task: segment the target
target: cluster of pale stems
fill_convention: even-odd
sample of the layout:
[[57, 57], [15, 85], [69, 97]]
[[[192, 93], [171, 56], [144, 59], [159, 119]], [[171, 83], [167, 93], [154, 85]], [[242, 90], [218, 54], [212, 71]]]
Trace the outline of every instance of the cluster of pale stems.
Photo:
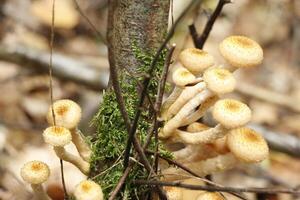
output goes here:
[[[163, 127], [159, 130], [159, 137], [168, 149], [173, 152], [175, 160], [179, 162], [200, 176], [205, 176], [220, 171], [232, 168], [240, 163], [256, 163], [260, 162], [268, 157], [269, 151], [268, 145], [262, 136], [255, 131], [244, 126], [251, 120], [251, 109], [245, 104], [237, 100], [226, 98], [220, 98], [225, 94], [232, 92], [235, 88], [236, 82], [233, 73], [240, 68], [248, 68], [257, 66], [263, 61], [263, 51], [259, 44], [247, 37], [243, 36], [231, 36], [224, 39], [219, 46], [219, 50], [226, 63], [223, 65], [216, 65], [213, 57], [205, 51], [193, 48], [189, 48], [182, 51], [179, 56], [179, 67], [173, 71], [172, 77], [175, 87], [173, 91], [163, 104], [160, 117], [165, 122]], [[189, 196], [185, 196], [184, 189], [169, 187], [167, 191], [168, 199], [177, 200], [187, 199], [204, 200], [217, 200], [224, 199], [219, 193], [207, 192], [199, 192], [193, 197], [191, 197], [191, 189]], [[181, 169], [167, 166], [162, 170], [163, 180], [174, 181], [181, 181], [190, 177], [188, 173]], [[215, 127], [210, 127], [198, 121], [211, 110], [213, 118], [217, 124]]]
[[[254, 41], [244, 36], [230, 36], [221, 42], [219, 50], [227, 63], [224, 67], [215, 65], [213, 57], [205, 51], [193, 48], [183, 50], [179, 56], [181, 66], [173, 72], [172, 77], [176, 86], [171, 94], [163, 104], [160, 118], [166, 122], [159, 132], [159, 137], [168, 149], [173, 152], [174, 158], [199, 175], [203, 176], [234, 167], [239, 163], [257, 163], [268, 157], [268, 147], [263, 137], [253, 130], [244, 126], [251, 120], [251, 111], [247, 105], [239, 101], [231, 99], [219, 99], [221, 95], [232, 92], [236, 86], [236, 81], [232, 73], [239, 68], [256, 66], [262, 62], [263, 56], [262, 48]], [[43, 133], [44, 141], [52, 146], [58, 158], [73, 164], [86, 176], [91, 168], [89, 162], [91, 151], [77, 127], [81, 117], [81, 109], [78, 104], [70, 100], [58, 100], [49, 108], [47, 120], [50, 125]], [[32, 161], [25, 164], [21, 170], [21, 175], [25, 182], [30, 183], [35, 194], [40, 200], [49, 200], [50, 198], [43, 189], [42, 185], [48, 178], [50, 174], [49, 167], [45, 163], [38, 161]], [[78, 184], [74, 192], [76, 200], [103, 200], [103, 194], [100, 186], [91, 180], [85, 180]], [[221, 194], [213, 192], [198, 192], [193, 198], [190, 191], [186, 197], [184, 189], [173, 187], [164, 187], [169, 200], [181, 200], [185, 199], [194, 200], [213, 200], [223, 199]], [[162, 168], [163, 180], [184, 180], [189, 175], [184, 171], [174, 167]], [[198, 122], [208, 111], [213, 106], [212, 116], [218, 123], [214, 128]], [[79, 156], [70, 153], [63, 147], [71, 142], [75, 143]], [[180, 144], [185, 147], [176, 151], [171, 150]]]

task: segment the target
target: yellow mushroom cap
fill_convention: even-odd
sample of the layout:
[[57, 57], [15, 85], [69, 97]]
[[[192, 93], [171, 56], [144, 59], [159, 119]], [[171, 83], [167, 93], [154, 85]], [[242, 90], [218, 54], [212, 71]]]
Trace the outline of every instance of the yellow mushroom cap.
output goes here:
[[183, 193], [181, 188], [175, 187], [166, 186], [165, 188], [164, 186], [164, 189], [168, 198], [168, 200], [182, 200], [183, 198]]
[[49, 144], [53, 146], [60, 146], [62, 147], [70, 143], [72, 139], [72, 137], [71, 132], [67, 129], [63, 127], [59, 126], [51, 126], [44, 130], [43, 135], [44, 141]]
[[231, 92], [235, 89], [236, 81], [232, 73], [226, 69], [220, 68], [210, 68], [206, 70], [203, 75], [203, 80], [204, 80], [206, 84], [208, 89], [218, 94], [223, 94]]
[[195, 81], [196, 77], [190, 72], [186, 69], [182, 67], [181, 68], [177, 68], [173, 73], [172, 78], [174, 82], [177, 86], [184, 86], [194, 81]]
[[187, 131], [192, 133], [194, 132], [198, 132], [203, 131], [208, 129], [210, 128], [206, 125], [202, 123], [196, 122], [194, 122], [190, 124], [187, 126]]
[[231, 36], [226, 38], [220, 43], [219, 49], [221, 53], [225, 60], [233, 66], [236, 67], [250, 67], [258, 65], [262, 62], [263, 58], [263, 51], [261, 47], [258, 43], [251, 39], [247, 37], [243, 36]]
[[[53, 106], [55, 117], [56, 125], [66, 127], [67, 129], [71, 129], [76, 128], [81, 118], [81, 109], [79, 105], [73, 101], [66, 99], [62, 99], [64, 100], [59, 100], [55, 102], [54, 102]], [[53, 125], [52, 107], [50, 107], [47, 116], [47, 120], [49, 124]]]
[[241, 127], [243, 128], [239, 128], [231, 130], [229, 134], [227, 136], [227, 145], [231, 152], [240, 160], [244, 162], [252, 163], [259, 162], [267, 158], [269, 153], [269, 149], [267, 144], [264, 138], [259, 134], [255, 131], [251, 129], [246, 127]]
[[216, 192], [204, 192], [198, 196], [196, 200], [224, 200], [223, 196], [220, 194]]
[[22, 166], [20, 174], [23, 179], [23, 180], [31, 184], [41, 184], [47, 180], [50, 174], [50, 171], [48, 165], [43, 162], [39, 161], [31, 161], [26, 163], [25, 163], [23, 167]]
[[243, 126], [251, 120], [251, 111], [249, 107], [245, 104], [239, 101], [232, 99], [223, 99], [218, 101], [217, 101], [215, 105], [212, 113], [215, 120], [219, 122], [220, 124], [226, 128], [230, 129], [239, 127]]
[[184, 67], [185, 67], [191, 72], [195, 74], [198, 74], [202, 72], [213, 65], [214, 63], [214, 58], [209, 54], [205, 51], [199, 49], [193, 48], [189, 48], [182, 51], [179, 56], [179, 60]]
[[76, 187], [74, 193], [76, 200], [103, 200], [103, 193], [101, 187], [96, 183], [90, 180], [86, 180], [84, 181], [83, 181], [79, 184]]

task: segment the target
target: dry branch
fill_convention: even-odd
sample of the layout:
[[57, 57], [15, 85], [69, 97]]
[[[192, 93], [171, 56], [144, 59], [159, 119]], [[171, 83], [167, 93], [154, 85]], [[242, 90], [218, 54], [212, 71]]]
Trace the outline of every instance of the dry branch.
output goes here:
[[[63, 79], [73, 81], [88, 87], [95, 89], [103, 89], [107, 86], [108, 78], [108, 67], [104, 65], [101, 70], [87, 64], [77, 59], [69, 57], [59, 53], [53, 53], [53, 75]], [[30, 68], [37, 71], [47, 72], [48, 70], [49, 60], [50, 54], [44, 51], [27, 48], [23, 46], [13, 47], [3, 46], [3, 44], [0, 48], [0, 59], [18, 64], [22, 66]]]

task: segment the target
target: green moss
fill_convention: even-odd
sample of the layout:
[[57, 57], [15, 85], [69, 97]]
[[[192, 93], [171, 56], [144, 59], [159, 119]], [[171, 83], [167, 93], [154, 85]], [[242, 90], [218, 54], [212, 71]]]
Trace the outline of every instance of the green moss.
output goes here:
[[[113, 90], [110, 89], [103, 94], [103, 101], [98, 112], [93, 121], [93, 123], [97, 129], [96, 137], [92, 141], [92, 149], [93, 153], [91, 161], [92, 178], [94, 175], [94, 180], [100, 184], [103, 189], [106, 199], [123, 173], [123, 153], [126, 145], [127, 137], [127, 131], [116, 101], [116, 97]], [[125, 70], [123, 70], [119, 78], [127, 112], [131, 120], [133, 119], [137, 108], [139, 94], [137, 93], [138, 89], [137, 81], [142, 81], [143, 77], [141, 76], [134, 78]], [[139, 188], [132, 185], [130, 180], [135, 179], [147, 178], [147, 173], [144, 168], [139, 165], [136, 165], [130, 174], [126, 182], [124, 194], [122, 194], [125, 199], [134, 199], [142, 193], [148, 189], [146, 188]], [[137, 133], [141, 141], [144, 142], [149, 128], [150, 128], [152, 122], [153, 114], [148, 104], [144, 106], [138, 126]], [[154, 75], [149, 84], [148, 93], [153, 103], [155, 101], [159, 81], [162, 70], [166, 52], [164, 51], [160, 57], [157, 65], [154, 71]], [[140, 63], [136, 73], [140, 75], [146, 74], [149, 68], [153, 56], [148, 54], [144, 53], [133, 44], [132, 49]], [[154, 149], [155, 145], [154, 140], [152, 140], [149, 148]], [[167, 152], [163, 151], [165, 154], [169, 154]]]

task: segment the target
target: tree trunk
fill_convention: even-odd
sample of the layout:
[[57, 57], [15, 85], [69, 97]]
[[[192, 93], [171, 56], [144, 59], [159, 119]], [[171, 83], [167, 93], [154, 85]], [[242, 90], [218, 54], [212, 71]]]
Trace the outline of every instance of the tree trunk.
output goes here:
[[[108, 25], [108, 30], [107, 34], [109, 58], [111, 73], [110, 79], [119, 80], [119, 85], [130, 120], [133, 119], [137, 106], [139, 94], [139, 88], [138, 83], [142, 80], [149, 68], [153, 56], [163, 41], [167, 32], [169, 9], [170, 4], [169, 0], [110, 0], [109, 4]], [[107, 198], [123, 173], [123, 155], [128, 135], [124, 121], [120, 112], [115, 93], [111, 84], [103, 96], [103, 100], [98, 113], [95, 117], [94, 124], [97, 128], [97, 133], [92, 144], [93, 155], [91, 161], [91, 177], [96, 176], [95, 180], [104, 188], [104, 193]], [[130, 180], [134, 178], [146, 178], [148, 174], [140, 165], [136, 165], [132, 170], [125, 184], [125, 191], [122, 195], [130, 196], [130, 199], [134, 199], [135, 194], [143, 195], [145, 188], [138, 188], [130, 184]], [[146, 102], [142, 112], [137, 131], [139, 139], [143, 142], [146, 137], [147, 131], [150, 127], [153, 113]], [[154, 101], [157, 90], [158, 80], [162, 69], [164, 56], [162, 55], [154, 71], [154, 77], [151, 81], [148, 90], [149, 97]], [[99, 172], [106, 170], [103, 174]]]

